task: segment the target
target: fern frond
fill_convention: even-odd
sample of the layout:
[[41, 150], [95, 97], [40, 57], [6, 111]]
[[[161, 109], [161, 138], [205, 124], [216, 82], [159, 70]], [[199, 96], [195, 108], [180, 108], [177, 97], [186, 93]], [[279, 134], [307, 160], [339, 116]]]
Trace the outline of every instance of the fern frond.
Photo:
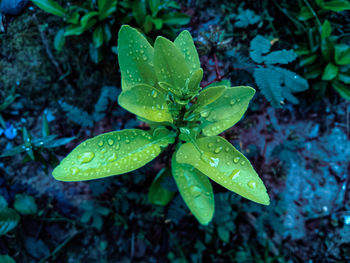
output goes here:
[[91, 116], [85, 111], [75, 106], [73, 106], [65, 102], [62, 102], [61, 105], [62, 108], [66, 113], [67, 118], [73, 122], [84, 127], [92, 127], [93, 125], [93, 120]]
[[264, 60], [266, 64], [287, 64], [295, 60], [297, 57], [296, 53], [292, 50], [287, 50], [283, 49], [285, 50], [274, 51], [268, 54], [264, 57]]
[[257, 63], [263, 63], [264, 61], [264, 59], [262, 55], [267, 53], [270, 51], [271, 45], [269, 40], [260, 35], [257, 35], [250, 43], [250, 56], [254, 62], [255, 61]]
[[102, 89], [100, 96], [94, 108], [93, 119], [96, 122], [100, 121], [105, 115], [108, 105], [109, 101], [114, 99], [116, 100], [118, 94], [118, 90], [115, 87], [111, 86], [104, 86]]

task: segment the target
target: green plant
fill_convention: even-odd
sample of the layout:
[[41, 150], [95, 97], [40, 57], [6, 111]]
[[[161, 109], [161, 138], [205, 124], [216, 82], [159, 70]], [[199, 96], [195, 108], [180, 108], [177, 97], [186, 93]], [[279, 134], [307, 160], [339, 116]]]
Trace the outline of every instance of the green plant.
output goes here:
[[94, 63], [99, 63], [102, 59], [101, 47], [109, 43], [112, 38], [111, 31], [118, 27], [124, 23], [132, 23], [140, 27], [145, 33], [149, 33], [153, 30], [158, 31], [160, 30], [168, 35], [173, 35], [177, 26], [185, 25], [189, 22], [190, 17], [183, 13], [171, 10], [177, 10], [181, 7], [175, 2], [171, 1], [147, 0], [148, 1], [125, 0], [121, 1], [113, 0], [91, 0], [78, 2], [65, 8], [53, 0], [31, 0], [35, 5], [47, 12], [57, 16], [62, 17], [66, 25], [65, 27], [57, 32], [54, 41], [54, 46], [56, 50], [61, 51], [65, 44], [65, 37], [81, 35], [86, 32], [90, 32], [92, 40], [89, 46], [90, 56]]
[[308, 89], [308, 85], [307, 81], [293, 72], [277, 66], [279, 64], [287, 64], [295, 60], [297, 57], [293, 50], [279, 50], [270, 52], [271, 46], [270, 41], [262, 36], [258, 35], [250, 42], [250, 58], [259, 65], [254, 70], [253, 75], [256, 82], [262, 93], [273, 106], [278, 107], [284, 103], [284, 99], [296, 104], [299, 101], [291, 94], [295, 92], [300, 92]]
[[10, 208], [8, 208], [8, 204], [6, 200], [3, 196], [0, 195], [0, 236], [4, 235], [15, 228], [18, 224], [20, 220], [20, 215], [14, 209]]
[[[118, 56], [122, 79], [122, 91], [118, 99], [120, 106], [137, 115], [151, 126], [151, 131], [132, 129], [106, 133], [88, 140], [77, 146], [53, 171], [53, 175], [57, 180], [68, 181], [88, 180], [126, 173], [141, 167], [155, 158], [170, 144], [175, 144], [166, 152], [171, 164], [171, 170], [179, 191], [185, 202], [200, 223], [207, 224], [212, 220], [214, 209], [214, 193], [208, 177], [224, 187], [248, 199], [268, 206], [269, 200], [265, 186], [246, 157], [234, 148], [228, 141], [217, 135], [229, 128], [241, 119], [248, 106], [250, 100], [255, 93], [254, 89], [245, 86], [233, 87], [215, 84], [202, 90], [199, 85], [203, 75], [197, 52], [189, 31], [184, 31], [172, 42], [163, 37], [157, 37], [153, 48], [142, 34], [128, 26], [122, 26], [118, 36]], [[175, 153], [170, 157], [171, 151]]]
[[6, 110], [15, 100], [15, 99], [19, 97], [19, 95], [15, 93], [15, 87], [14, 87], [10, 90], [9, 94], [7, 94], [3, 97], [5, 98], [4, 101], [1, 101], [0, 108], [0, 124], [5, 130], [6, 128], [6, 126], [5, 121], [1, 113], [2, 112]]
[[323, 94], [329, 83], [343, 98], [350, 100], [350, 90], [348, 85], [350, 84], [350, 47], [348, 44], [340, 42], [340, 37], [331, 35], [332, 31], [331, 23], [326, 19], [319, 30], [316, 28], [310, 31], [308, 44], [299, 45], [296, 51], [301, 58], [300, 64], [304, 69], [304, 74], [307, 79], [321, 79], [314, 86], [321, 90]]
[[42, 119], [42, 137], [33, 137], [24, 126], [22, 129], [23, 144], [12, 148], [8, 149], [1, 154], [0, 157], [8, 157], [16, 155], [25, 152], [26, 154], [22, 162], [33, 161], [37, 161], [43, 164], [46, 173], [48, 169], [48, 164], [51, 164], [52, 166], [56, 166], [58, 162], [57, 156], [53, 153], [52, 149], [66, 144], [70, 142], [76, 138], [74, 137], [69, 137], [56, 139], [57, 135], [50, 134], [50, 128], [45, 114], [43, 114]]

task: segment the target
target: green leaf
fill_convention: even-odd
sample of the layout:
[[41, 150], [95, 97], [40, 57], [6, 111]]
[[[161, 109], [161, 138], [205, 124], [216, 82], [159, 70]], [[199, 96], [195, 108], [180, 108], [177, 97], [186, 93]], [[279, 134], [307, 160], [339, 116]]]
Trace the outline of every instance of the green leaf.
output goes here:
[[255, 61], [257, 63], [261, 63], [265, 60], [264, 59], [262, 55], [267, 53], [270, 51], [271, 45], [269, 40], [264, 37], [260, 35], [257, 35], [250, 43], [250, 56], [254, 62]]
[[337, 76], [339, 69], [337, 66], [332, 63], [328, 63], [323, 72], [322, 76], [322, 80], [331, 80], [335, 78]]
[[54, 15], [58, 16], [63, 17], [67, 14], [65, 9], [55, 1], [51, 0], [31, 0], [33, 3], [43, 10]]
[[17, 226], [20, 220], [20, 217], [18, 213], [13, 209], [9, 208], [5, 208], [5, 209], [0, 210], [0, 236], [4, 235], [13, 229]]
[[196, 140], [196, 146], [192, 143], [183, 144], [179, 149], [176, 155], [177, 162], [189, 164], [193, 166], [213, 180], [224, 187], [250, 200], [261, 204], [268, 205], [270, 202], [265, 187], [263, 183], [248, 160], [227, 141], [223, 137], [213, 136], [211, 137], [206, 137]]
[[300, 65], [301, 67], [305, 66], [310, 65], [316, 61], [316, 60], [319, 56], [316, 54], [311, 54], [306, 56], [305, 56], [300, 59]]
[[132, 5], [132, 11], [133, 17], [134, 17], [136, 21], [139, 26], [143, 26], [147, 13], [146, 5], [145, 0], [140, 0], [142, 1], [134, 1]]
[[344, 99], [349, 100], [350, 100], [350, 90], [349, 86], [347, 86], [336, 80], [332, 81], [332, 86]]
[[156, 17], [161, 5], [160, 0], [147, 0], [148, 5], [152, 13], [152, 17]]
[[0, 255], [0, 262], [5, 263], [16, 263], [14, 259], [8, 255]]
[[37, 205], [35, 201], [35, 198], [32, 196], [24, 194], [17, 194], [15, 197], [14, 208], [19, 212], [24, 215], [32, 215], [37, 213], [38, 209]]
[[117, 7], [117, 0], [99, 0], [97, 1], [99, 13], [99, 20], [103, 20], [114, 13], [116, 11]]
[[153, 20], [151, 16], [149, 15], [147, 15], [144, 22], [142, 27], [145, 34], [147, 34], [152, 31], [153, 27]]
[[164, 24], [173, 25], [177, 26], [176, 25], [180, 26], [181, 25], [185, 25], [189, 23], [191, 19], [191, 17], [186, 14], [178, 12], [170, 12], [165, 15], [161, 16]]
[[65, 31], [64, 29], [60, 29], [56, 34], [54, 40], [54, 48], [58, 51], [60, 52], [65, 44], [65, 37], [64, 35]]
[[335, 54], [334, 56], [336, 64], [341, 65], [346, 65], [350, 64], [350, 46], [346, 44], [337, 44], [339, 45], [335, 45]]
[[334, 50], [334, 43], [330, 38], [326, 38], [321, 41], [321, 50], [322, 54], [326, 60], [326, 61], [331, 62], [333, 62]]
[[182, 53], [184, 57], [191, 74], [192, 74], [200, 68], [200, 62], [197, 51], [195, 46], [191, 35], [189, 31], [185, 30], [183, 30], [174, 41], [175, 46], [179, 49]]
[[47, 144], [44, 143], [43, 146], [46, 148], [51, 149], [49, 148], [54, 148], [59, 147], [65, 145], [69, 143], [73, 140], [77, 138], [75, 137], [67, 137], [63, 138], [60, 138], [51, 142]]
[[229, 241], [230, 233], [226, 228], [227, 227], [222, 226], [218, 226], [217, 230], [218, 234], [219, 237], [222, 241], [227, 243]]
[[149, 201], [153, 204], [158, 205], [164, 206], [168, 204], [173, 198], [175, 192], [170, 191], [162, 186], [161, 184], [166, 177], [171, 177], [171, 173], [170, 170], [163, 168], [157, 175], [154, 179], [149, 189], [148, 196]]
[[145, 84], [140, 84], [122, 92], [118, 98], [119, 105], [131, 112], [139, 116], [155, 122], [172, 122], [172, 117], [168, 109], [168, 105], [166, 100], [168, 93], [164, 90], [159, 88], [155, 88]]
[[335, 0], [333, 1], [329, 1], [325, 2], [322, 4], [322, 8], [325, 9], [330, 10], [336, 12], [340, 12], [346, 10], [350, 10], [350, 2], [347, 0]]
[[167, 39], [162, 37], [157, 37], [154, 47], [154, 69], [156, 73], [157, 78], [159, 82], [164, 82], [170, 85], [177, 94], [181, 96], [183, 93], [183, 89], [186, 85], [186, 81], [190, 76], [190, 72], [185, 59], [181, 51], [176, 47], [174, 43]]
[[67, 23], [72, 24], [78, 24], [80, 16], [79, 12], [73, 12], [75, 13], [71, 14], [67, 20]]
[[100, 48], [102, 46], [104, 38], [104, 33], [103, 26], [99, 25], [101, 26], [99, 26], [94, 30], [93, 35], [93, 39], [94, 47], [96, 48]]
[[306, 6], [302, 6], [302, 7], [299, 14], [298, 15], [298, 19], [302, 21], [308, 20], [309, 19], [313, 17], [313, 15], [310, 9]]
[[200, 83], [203, 77], [203, 71], [200, 67], [198, 70], [194, 71], [189, 79], [187, 80], [186, 85], [187, 90], [190, 96], [197, 95], [200, 89]]
[[331, 34], [332, 29], [331, 26], [330, 22], [326, 19], [323, 24], [321, 30], [321, 38], [322, 40], [328, 38]]
[[160, 154], [162, 149], [159, 143], [163, 145], [165, 141], [173, 142], [169, 140], [174, 138], [173, 134], [168, 133], [166, 137], [154, 139], [150, 134], [142, 130], [132, 129], [106, 133], [87, 140], [76, 147], [53, 171], [53, 175], [57, 180], [64, 181], [75, 181], [88, 180], [126, 173], [139, 168], [151, 161]]
[[[236, 87], [226, 87], [220, 92], [221, 96], [214, 101], [210, 103], [205, 106], [198, 107], [195, 111], [200, 112], [202, 119], [203, 127], [203, 133], [207, 136], [217, 135], [228, 128], [232, 127], [236, 123], [240, 120], [247, 109], [250, 101], [254, 97], [255, 91], [253, 88], [244, 86], [238, 86]], [[208, 90], [212, 89], [217, 90], [221, 87], [212, 87], [207, 89]], [[199, 104], [204, 104], [199, 101], [201, 98], [200, 96], [198, 100]]]
[[79, 25], [70, 25], [65, 28], [64, 36], [79, 35], [81, 35], [86, 29], [82, 27]]
[[175, 153], [172, 158], [172, 173], [181, 195], [187, 205], [192, 213], [197, 219], [201, 224], [206, 225], [212, 220], [214, 212], [214, 196], [212, 187], [210, 182], [206, 176], [202, 173], [190, 165], [185, 164], [181, 164], [176, 161]]
[[152, 22], [155, 26], [156, 30], [161, 30], [163, 26], [163, 20], [160, 18], [152, 18], [151, 16], [151, 20]]
[[98, 15], [98, 12], [94, 11], [91, 12], [89, 12], [82, 17], [80, 21], [81, 25], [81, 27], [85, 28], [89, 28], [91, 23], [91, 20], [95, 21], [96, 24], [96, 19], [92, 19]]
[[337, 78], [341, 81], [346, 84], [350, 84], [350, 71], [348, 74], [346, 73], [339, 72]]
[[118, 59], [121, 73], [122, 77], [122, 89], [126, 90], [138, 84], [147, 84], [153, 86], [157, 83], [157, 79], [153, 67], [153, 63], [154, 53], [153, 48], [148, 42], [144, 36], [135, 29], [129, 26], [121, 26], [118, 36]]

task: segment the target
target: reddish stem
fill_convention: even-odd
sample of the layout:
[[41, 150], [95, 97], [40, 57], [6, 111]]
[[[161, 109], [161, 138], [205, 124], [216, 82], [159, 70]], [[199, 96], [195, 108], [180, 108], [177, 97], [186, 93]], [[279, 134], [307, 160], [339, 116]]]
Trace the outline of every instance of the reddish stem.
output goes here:
[[213, 56], [214, 56], [215, 67], [216, 75], [216, 79], [218, 79], [220, 81], [222, 78], [220, 73], [219, 68], [217, 57], [215, 51]]

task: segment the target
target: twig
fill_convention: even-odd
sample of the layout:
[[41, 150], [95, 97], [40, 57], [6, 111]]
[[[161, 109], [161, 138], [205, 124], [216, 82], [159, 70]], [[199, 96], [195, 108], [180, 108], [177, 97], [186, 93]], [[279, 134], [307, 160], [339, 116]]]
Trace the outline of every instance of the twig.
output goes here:
[[[34, 14], [34, 19], [35, 19], [38, 30], [39, 31], [42, 42], [45, 48], [46, 53], [49, 59], [56, 69], [56, 70], [61, 77], [64, 74], [59, 64], [55, 58], [51, 50], [45, 34], [44, 30], [42, 30], [39, 24], [37, 17]], [[65, 79], [63, 79], [64, 83], [67, 85], [69, 85], [68, 81]]]

